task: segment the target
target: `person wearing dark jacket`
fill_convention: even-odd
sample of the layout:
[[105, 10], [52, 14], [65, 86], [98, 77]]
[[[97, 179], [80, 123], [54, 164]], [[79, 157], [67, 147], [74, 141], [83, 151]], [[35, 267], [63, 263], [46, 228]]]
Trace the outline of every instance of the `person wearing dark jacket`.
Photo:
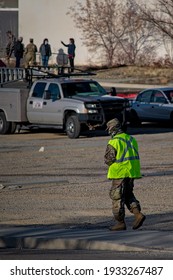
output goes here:
[[16, 42], [15, 41], [14, 48], [14, 55], [16, 59], [16, 63], [15, 67], [18, 68], [20, 67], [20, 61], [23, 57], [24, 51], [24, 46], [22, 42], [23, 40], [22, 36], [21, 38], [20, 36]]
[[45, 68], [49, 66], [48, 65], [49, 59], [52, 53], [51, 51], [51, 47], [49, 43], [48, 44], [48, 40], [46, 37], [43, 41], [43, 42], [40, 47], [39, 51], [41, 55], [42, 62], [42, 66]]
[[76, 48], [74, 39], [72, 38], [69, 39], [69, 44], [65, 44], [62, 40], [61, 42], [64, 46], [68, 48], [68, 57], [71, 69], [71, 72], [75, 71], [74, 70], [74, 66], [75, 50]]

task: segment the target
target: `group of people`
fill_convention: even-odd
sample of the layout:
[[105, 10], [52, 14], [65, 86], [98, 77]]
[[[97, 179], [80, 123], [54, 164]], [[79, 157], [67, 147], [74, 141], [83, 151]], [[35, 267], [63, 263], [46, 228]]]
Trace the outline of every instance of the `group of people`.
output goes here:
[[[46, 38], [44, 39], [42, 44], [40, 46], [39, 51], [36, 45], [34, 43], [34, 39], [30, 39], [28, 44], [27, 44], [25, 48], [23, 42], [23, 37], [20, 37], [16, 40], [15, 36], [13, 35], [11, 31], [7, 31], [8, 43], [6, 47], [6, 57], [8, 62], [13, 52], [16, 59], [16, 62], [15, 67], [20, 67], [20, 63], [22, 58], [24, 58], [25, 62], [24, 67], [27, 68], [30, 66], [32, 66], [36, 65], [36, 53], [39, 52], [41, 56], [42, 67], [46, 68], [48, 67], [49, 59], [52, 55], [51, 46], [48, 39]], [[70, 64], [71, 72], [75, 71], [74, 70], [74, 66], [75, 50], [76, 49], [75, 42], [73, 38], [70, 38], [68, 44], [65, 44], [62, 40], [61, 43], [67, 48], [69, 64]]]

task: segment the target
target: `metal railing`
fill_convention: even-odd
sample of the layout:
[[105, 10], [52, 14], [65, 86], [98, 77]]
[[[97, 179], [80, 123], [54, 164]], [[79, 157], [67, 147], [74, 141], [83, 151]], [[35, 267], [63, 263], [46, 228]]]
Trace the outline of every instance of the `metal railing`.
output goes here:
[[21, 80], [25, 78], [25, 69], [23, 68], [14, 68], [0, 67], [0, 87], [3, 87], [3, 85], [8, 83], [17, 81]]
[[41, 66], [32, 66], [34, 67], [22, 68], [16, 68], [0, 67], [0, 87], [2, 88], [4, 84], [15, 82], [25, 79], [26, 82], [28, 82], [28, 87], [32, 86], [33, 80], [33, 79], [48, 78], [60, 78], [64, 77], [68, 78], [73, 77], [86, 76], [95, 75], [95, 73], [83, 71], [84, 70], [76, 68], [72, 69], [76, 72], [71, 72], [71, 67], [69, 66], [63, 66], [49, 67], [45, 68]]

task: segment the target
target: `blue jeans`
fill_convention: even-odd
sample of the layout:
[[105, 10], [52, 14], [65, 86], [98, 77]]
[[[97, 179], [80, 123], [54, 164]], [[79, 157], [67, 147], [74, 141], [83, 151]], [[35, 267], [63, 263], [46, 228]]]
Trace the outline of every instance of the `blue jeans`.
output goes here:
[[49, 56], [44, 55], [43, 57], [42, 55], [42, 66], [46, 68], [47, 67], [48, 67]]

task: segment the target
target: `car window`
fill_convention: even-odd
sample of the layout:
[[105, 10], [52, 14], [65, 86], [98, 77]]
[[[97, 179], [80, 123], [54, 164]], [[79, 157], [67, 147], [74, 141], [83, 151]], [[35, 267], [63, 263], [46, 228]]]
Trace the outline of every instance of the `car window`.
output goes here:
[[44, 82], [37, 82], [33, 90], [32, 97], [42, 98], [43, 96], [44, 91], [46, 86], [46, 83]]
[[151, 102], [158, 103], [166, 103], [167, 102], [165, 96], [159, 91], [154, 91], [151, 98]]
[[50, 98], [54, 101], [58, 99], [60, 99], [60, 95], [59, 86], [57, 84], [53, 83], [51, 83], [48, 88], [48, 90], [50, 93]]
[[164, 92], [170, 102], [173, 103], [173, 91], [167, 90], [165, 91]]
[[152, 90], [148, 90], [148, 91], [143, 92], [137, 96], [137, 97], [136, 101], [149, 103], [150, 101], [151, 96], [153, 91]]

